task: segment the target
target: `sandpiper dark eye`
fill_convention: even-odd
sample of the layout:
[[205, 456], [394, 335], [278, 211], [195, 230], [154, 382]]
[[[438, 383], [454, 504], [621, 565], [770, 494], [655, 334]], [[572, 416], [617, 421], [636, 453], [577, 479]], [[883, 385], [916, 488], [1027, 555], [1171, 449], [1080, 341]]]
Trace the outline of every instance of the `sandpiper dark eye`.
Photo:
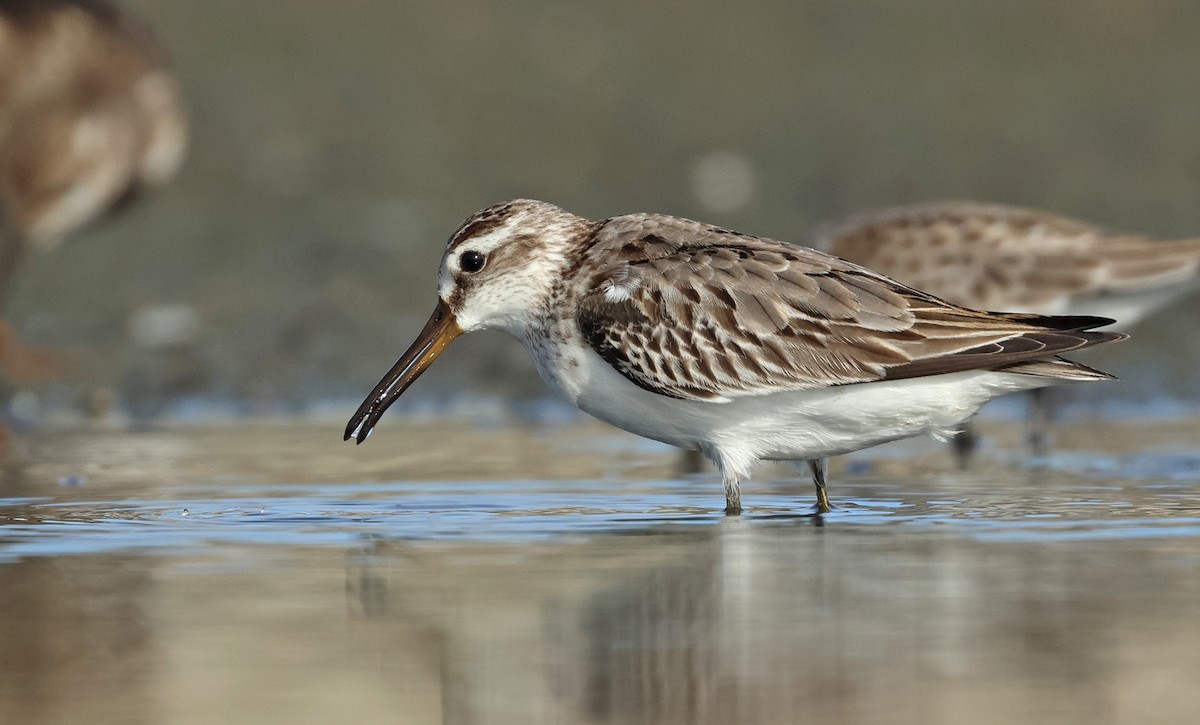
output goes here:
[[486, 262], [485, 255], [477, 251], [471, 250], [463, 253], [460, 257], [460, 267], [464, 272], [473, 273], [480, 271], [484, 266]]

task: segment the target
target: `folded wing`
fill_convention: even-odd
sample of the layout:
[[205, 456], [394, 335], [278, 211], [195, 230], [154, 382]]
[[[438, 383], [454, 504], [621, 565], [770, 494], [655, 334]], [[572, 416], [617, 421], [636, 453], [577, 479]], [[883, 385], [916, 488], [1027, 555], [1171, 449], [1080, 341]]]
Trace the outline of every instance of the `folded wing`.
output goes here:
[[1111, 320], [1088, 317], [1046, 317], [981, 312], [959, 307], [832, 256], [797, 246], [660, 215], [633, 215], [611, 219], [594, 236], [588, 257], [605, 262], [585, 271], [576, 322], [584, 339], [603, 359], [640, 387], [671, 397], [715, 401], [779, 392], [1010, 366], [1121, 338], [1121, 334], [1087, 331]]

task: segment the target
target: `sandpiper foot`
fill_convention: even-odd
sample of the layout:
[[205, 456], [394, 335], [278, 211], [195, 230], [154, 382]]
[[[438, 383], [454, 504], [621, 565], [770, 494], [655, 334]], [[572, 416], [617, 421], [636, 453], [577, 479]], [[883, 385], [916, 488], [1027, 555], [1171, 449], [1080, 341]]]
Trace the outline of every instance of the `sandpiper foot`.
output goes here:
[[817, 501], [815, 505], [815, 509], [817, 514], [829, 513], [832, 509], [828, 496], [825, 478], [827, 464], [825, 459], [808, 459], [807, 464], [812, 474], [813, 480], [816, 490], [816, 495]]
[[726, 478], [724, 482], [726, 497], [726, 506], [725, 511], [726, 515], [739, 515], [742, 511], [740, 491], [740, 482], [735, 479]]

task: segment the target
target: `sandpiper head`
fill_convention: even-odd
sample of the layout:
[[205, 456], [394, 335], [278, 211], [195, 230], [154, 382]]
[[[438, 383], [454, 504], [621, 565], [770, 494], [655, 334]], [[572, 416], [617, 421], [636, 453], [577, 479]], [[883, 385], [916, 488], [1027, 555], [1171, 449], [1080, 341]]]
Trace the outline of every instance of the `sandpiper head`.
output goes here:
[[591, 223], [549, 203], [533, 200], [521, 199], [501, 203], [484, 209], [465, 220], [450, 238], [440, 266], [438, 293], [464, 332], [498, 327], [519, 334], [545, 309], [566, 260], [566, 254]]
[[412, 345], [364, 401], [347, 426], [345, 436], [362, 442], [385, 411], [454, 339], [465, 332], [496, 327], [518, 335], [544, 316], [554, 289], [568, 263], [568, 255], [595, 224], [546, 202], [521, 199], [493, 205], [467, 218], [451, 236], [439, 268], [438, 305]]

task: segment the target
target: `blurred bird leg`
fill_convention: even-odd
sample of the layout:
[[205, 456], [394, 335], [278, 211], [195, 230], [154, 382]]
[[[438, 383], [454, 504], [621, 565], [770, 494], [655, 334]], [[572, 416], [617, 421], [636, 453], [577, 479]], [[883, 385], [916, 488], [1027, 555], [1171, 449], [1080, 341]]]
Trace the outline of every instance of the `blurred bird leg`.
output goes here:
[[0, 220], [0, 314], [1, 316], [11, 294], [16, 272], [22, 263], [25, 255], [25, 246], [18, 233]]
[[17, 385], [22, 385], [41, 381], [56, 380], [68, 377], [77, 369], [77, 365], [69, 351], [60, 348], [26, 345], [7, 321], [0, 320], [0, 366], [8, 380]]
[[951, 444], [958, 466], [960, 470], [967, 470], [979, 446], [979, 438], [971, 421], [967, 421], [960, 425], [951, 438]]
[[1028, 392], [1029, 408], [1027, 435], [1027, 442], [1031, 456], [1042, 457], [1048, 453], [1050, 440], [1050, 431], [1055, 415], [1055, 399], [1047, 389], [1038, 389]]
[[684, 449], [680, 451], [676, 466], [676, 473], [681, 476], [692, 475], [702, 472], [705, 468], [705, 459], [703, 455], [700, 451], [692, 449]]

